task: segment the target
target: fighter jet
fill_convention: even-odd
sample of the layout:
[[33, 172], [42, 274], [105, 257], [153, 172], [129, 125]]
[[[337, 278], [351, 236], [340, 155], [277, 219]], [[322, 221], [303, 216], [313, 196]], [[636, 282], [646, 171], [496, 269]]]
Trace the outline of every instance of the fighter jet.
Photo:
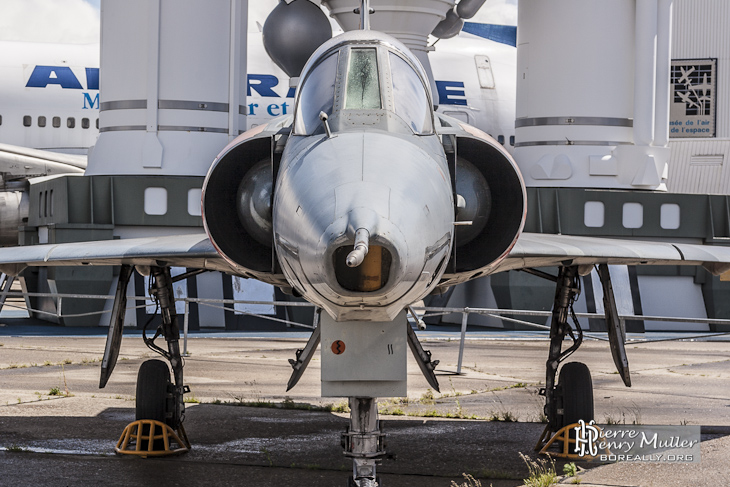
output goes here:
[[[0, 249], [0, 271], [15, 275], [27, 266], [122, 265], [102, 368], [101, 388], [107, 383], [119, 353], [128, 279], [134, 270], [152, 277], [155, 298], [161, 308], [162, 322], [157, 334], [168, 342], [165, 350], [145, 336], [146, 343], [170, 361], [175, 378], [171, 381], [166, 363], [148, 360], [140, 369], [137, 393], [137, 418], [158, 419], [175, 428], [183, 422], [185, 388], [170, 266], [217, 270], [274, 284], [313, 303], [320, 309], [319, 322], [306, 346], [290, 361], [294, 370], [288, 387], [293, 388], [320, 343], [322, 352], [322, 395], [350, 398], [351, 422], [343, 438], [345, 454], [354, 459], [350, 485], [378, 485], [377, 462], [385, 453], [375, 398], [406, 395], [406, 352], [410, 348], [431, 386], [439, 388], [434, 372], [437, 362], [422, 348], [405, 317], [410, 305], [431, 293], [468, 280], [511, 269], [524, 269], [557, 282], [546, 376], [546, 413], [553, 431], [578, 419], [592, 420], [593, 402], [589, 371], [583, 364], [565, 364], [556, 385], [558, 365], [581, 344], [582, 332], [567, 325], [578, 290], [577, 277], [600, 265], [613, 357], [624, 381], [630, 384], [623, 332], [612, 298], [607, 264], [700, 264], [718, 273], [730, 268], [730, 248], [550, 235], [522, 234], [527, 206], [525, 186], [515, 161], [497, 141], [466, 123], [435, 113], [429, 79], [415, 56], [398, 39], [369, 29], [348, 32], [324, 42], [309, 59], [301, 72], [293, 113], [247, 131], [223, 149], [214, 161], [203, 186], [202, 205], [205, 234], [8, 248]], [[558, 266], [558, 276], [536, 271], [534, 267]], [[574, 345], [562, 351], [565, 335], [573, 337]]]

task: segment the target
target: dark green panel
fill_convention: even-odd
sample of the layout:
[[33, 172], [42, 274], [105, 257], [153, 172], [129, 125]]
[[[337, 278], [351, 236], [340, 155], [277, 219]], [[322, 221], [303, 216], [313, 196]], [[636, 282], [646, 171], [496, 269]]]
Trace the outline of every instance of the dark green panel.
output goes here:
[[[47, 280], [55, 285], [55, 291], [61, 294], [97, 294], [104, 295], [109, 293], [113, 279], [113, 266], [80, 266], [78, 267], [47, 267]], [[82, 314], [103, 311], [106, 300], [78, 298], [58, 298], [62, 300], [60, 306], [62, 315]], [[66, 326], [97, 326], [101, 317], [98, 313], [93, 315], [61, 318], [60, 323]]]
[[[114, 217], [115, 225], [183, 226], [202, 227], [202, 220], [200, 216], [189, 216], [187, 200], [189, 190], [202, 187], [203, 177], [114, 177], [112, 182]], [[167, 189], [167, 213], [163, 215], [149, 215], [144, 213], [144, 196], [145, 190], [150, 187], [161, 187]]]
[[[92, 223], [91, 216], [91, 205], [90, 178], [86, 177], [66, 177], [68, 188], [68, 195], [67, 199], [68, 209], [68, 223]], [[57, 223], [64, 223], [61, 220]]]
[[[559, 233], [571, 235], [652, 238], [690, 238], [701, 239], [709, 243], [728, 244], [726, 239], [730, 237], [730, 206], [728, 196], [724, 195], [681, 194], [646, 191], [568, 188], [528, 188], [528, 210], [525, 231], [539, 233]], [[623, 211], [625, 203], [640, 203], [643, 208], [643, 225], [639, 228], [624, 228], [623, 223]], [[604, 206], [604, 225], [600, 227], [589, 227], [585, 225], [584, 210], [586, 202], [601, 202]], [[678, 205], [680, 209], [680, 228], [661, 228], [661, 211], [664, 204]]]
[[[555, 294], [555, 283], [527, 273], [515, 271], [509, 271], [491, 275], [491, 285], [498, 308], [540, 311], [551, 311]], [[502, 321], [504, 329], [514, 329], [535, 330], [535, 328], [524, 326], [507, 321]], [[547, 317], [530, 317], [525, 320], [544, 325], [547, 321]], [[540, 269], [555, 275], [555, 269]], [[522, 316], [512, 316], [517, 319], [526, 319]]]
[[[702, 287], [703, 294], [708, 318], [717, 319], [730, 319], [730, 299], [727, 298], [730, 296], [730, 282], [726, 281], [721, 281], [719, 276], [713, 276], [706, 272], [706, 279]], [[730, 332], [730, 325], [718, 325], [710, 324], [710, 331], [715, 332]]]
[[48, 242], [53, 244], [85, 241], [110, 240], [113, 238], [113, 225], [73, 224], [60, 225], [52, 224], [48, 226]]
[[96, 224], [114, 224], [113, 212], [112, 195], [113, 190], [112, 185], [112, 177], [106, 176], [94, 176], [91, 180], [91, 193], [93, 200], [93, 215], [92, 222]]

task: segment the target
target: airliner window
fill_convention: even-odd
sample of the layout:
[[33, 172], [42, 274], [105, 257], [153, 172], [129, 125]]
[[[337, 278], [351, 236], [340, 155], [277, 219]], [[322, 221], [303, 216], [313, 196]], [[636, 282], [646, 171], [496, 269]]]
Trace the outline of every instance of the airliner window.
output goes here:
[[39, 127], [45, 127], [46, 125], [46, 117], [44, 116], [39, 116], [37, 122]]
[[55, 128], [59, 128], [61, 123], [61, 121], [60, 117], [53, 117], [52, 122], [53, 127]]
[[84, 129], [88, 129], [90, 125], [89, 120], [88, 118], [82, 118], [82, 128]]
[[75, 126], [75, 118], [71, 117], [70, 117], [68, 118], [67, 119], [67, 128], [74, 128]]
[[380, 87], [378, 77], [377, 54], [376, 49], [372, 48], [366, 48], [364, 49], [352, 49], [350, 55], [347, 72], [347, 77], [345, 109], [381, 109]]
[[23, 126], [28, 127], [30, 127], [32, 123], [32, 117], [27, 115], [23, 117]]
[[390, 53], [389, 57], [391, 66], [395, 111], [412, 129], [417, 134], [432, 133], [432, 108], [429, 102], [425, 86], [419, 75], [405, 60], [394, 54]]
[[299, 96], [299, 103], [295, 125], [295, 133], [305, 135], [324, 132], [323, 124], [319, 119], [319, 113], [323, 111], [331, 116], [333, 106], [338, 54], [334, 52], [312, 69], [309, 74], [303, 81]]

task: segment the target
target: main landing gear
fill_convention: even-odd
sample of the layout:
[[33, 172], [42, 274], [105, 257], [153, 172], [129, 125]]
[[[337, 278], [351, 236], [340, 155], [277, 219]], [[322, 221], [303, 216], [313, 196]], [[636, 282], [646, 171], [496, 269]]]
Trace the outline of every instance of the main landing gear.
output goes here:
[[[577, 265], [570, 267], [560, 267], [558, 277], [539, 271], [528, 271], [538, 276], [553, 280], [556, 285], [550, 332], [550, 346], [548, 359], [546, 363], [546, 387], [540, 390], [540, 394], [545, 396], [544, 412], [548, 423], [536, 447], [536, 451], [545, 446], [560, 429], [581, 419], [587, 422], [593, 419], [594, 415], [592, 385], [590, 373], [586, 364], [574, 362], [563, 365], [558, 376], [558, 368], [564, 360], [580, 347], [583, 339], [583, 332], [573, 310], [573, 305], [580, 292], [580, 278]], [[564, 338], [569, 335], [574, 343], [564, 351], [562, 350]], [[575, 334], [568, 322], [569, 315], [573, 320], [576, 330]]]
[[[179, 346], [180, 331], [175, 306], [171, 275], [168, 267], [151, 267], [151, 295], [159, 307], [162, 320], [153, 337], [149, 338], [146, 334], [146, 326], [143, 332], [143, 339], [147, 347], [169, 360], [175, 381], [171, 383], [166, 363], [159, 360], [149, 360], [141, 365], [138, 377], [136, 419], [158, 419], [139, 416], [147, 414], [164, 414], [164, 422], [174, 429], [178, 428], [184, 420], [184, 393], [189, 392], [189, 387], [183, 384], [183, 361]], [[164, 337], [167, 344], [167, 351], [153, 343], [160, 336]]]
[[[530, 273], [556, 282], [556, 290], [552, 314], [549, 355], [546, 364], [546, 387], [540, 390], [540, 394], [545, 396], [544, 411], [548, 424], [535, 449], [539, 449], [549, 442], [550, 438], [561, 429], [582, 420], [588, 422], [594, 419], [594, 406], [592, 382], [589, 369], [585, 364], [578, 362], [570, 362], [560, 366], [568, 357], [580, 347], [583, 339], [583, 331], [573, 309], [573, 305], [580, 293], [580, 275], [588, 274], [593, 268], [589, 266], [565, 266], [560, 268], [557, 277], [535, 270], [528, 270]], [[623, 324], [619, 319], [607, 264], [599, 264], [598, 273], [603, 286], [604, 306], [609, 339], [613, 358], [620, 375], [627, 386], [631, 385], [627, 358], [624, 347], [625, 339], [625, 330]], [[564, 340], [568, 335], [573, 342], [566, 350], [562, 350]], [[568, 323], [569, 316], [575, 325], [575, 333]]]
[[[590, 373], [586, 365], [581, 363], [568, 363], [562, 367], [557, 385], [556, 378], [560, 363], [578, 349], [583, 339], [583, 332], [573, 310], [573, 305], [580, 293], [580, 279], [577, 266], [561, 267], [556, 282], [556, 288], [551, 325], [549, 357], [546, 363], [546, 388], [540, 392], [545, 395], [544, 413], [548, 420], [548, 428], [553, 432], [580, 419], [591, 421], [594, 415], [592, 389]], [[561, 350], [566, 336], [570, 336], [573, 342], [565, 351]], [[576, 334], [568, 323], [569, 315], [573, 319], [576, 329]]]
[[[145, 361], [139, 369], [136, 393], [136, 421], [127, 427], [117, 447], [118, 453], [132, 453], [144, 456], [184, 452], [190, 448], [182, 423], [184, 419], [185, 407], [183, 397], [190, 390], [183, 382], [183, 361], [180, 351], [179, 339], [180, 335], [169, 266], [140, 269], [151, 276], [150, 295], [157, 304], [161, 317], [161, 323], [151, 338], [146, 335], [148, 322], [143, 331], [143, 340], [148, 347], [168, 360], [171, 367], [164, 361], [155, 359]], [[124, 265], [121, 269], [102, 366], [100, 388], [105, 386], [115, 366], [120, 347], [126, 306], [126, 289], [133, 270], [132, 266]], [[167, 344], [166, 350], [155, 344], [155, 340], [162, 335]], [[170, 446], [171, 438], [181, 447], [173, 450]], [[170, 375], [170, 367], [172, 371], [173, 381]]]

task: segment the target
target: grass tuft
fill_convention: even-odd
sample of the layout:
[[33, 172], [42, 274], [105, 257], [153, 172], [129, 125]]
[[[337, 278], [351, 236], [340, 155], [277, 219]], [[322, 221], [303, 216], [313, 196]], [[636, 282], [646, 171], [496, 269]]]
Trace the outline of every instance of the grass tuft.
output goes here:
[[400, 408], [396, 408], [392, 410], [386, 410], [381, 414], [396, 416], [404, 416], [406, 412], [402, 409]]
[[482, 487], [481, 482], [470, 474], [464, 473], [462, 475], [465, 481], [459, 484], [458, 485], [455, 481], [451, 481], [451, 487]]
[[553, 459], [549, 457], [550, 462], [549, 463], [544, 459], [541, 458], [536, 461], [531, 460], [529, 457], [519, 452], [520, 456], [527, 465], [529, 472], [529, 476], [527, 479], [523, 479], [526, 487], [549, 487], [557, 484], [559, 479], [556, 473]]
[[424, 392], [419, 400], [421, 404], [431, 405], [435, 404], [435, 399], [433, 391], [429, 388]]
[[186, 403], [193, 404], [197, 404], [201, 403], [200, 399], [199, 399], [194, 395], [190, 395], [186, 397], [184, 397], [183, 402]]
[[239, 397], [231, 401], [223, 401], [217, 398], [210, 402], [210, 404], [243, 407], [252, 407], [282, 409], [288, 409], [321, 412], [328, 412], [349, 413], [350, 409], [346, 401], [335, 404], [315, 405], [307, 403], [302, 403], [294, 402], [290, 397], [286, 397], [282, 402], [275, 402], [268, 400], [257, 400], [249, 401]]

